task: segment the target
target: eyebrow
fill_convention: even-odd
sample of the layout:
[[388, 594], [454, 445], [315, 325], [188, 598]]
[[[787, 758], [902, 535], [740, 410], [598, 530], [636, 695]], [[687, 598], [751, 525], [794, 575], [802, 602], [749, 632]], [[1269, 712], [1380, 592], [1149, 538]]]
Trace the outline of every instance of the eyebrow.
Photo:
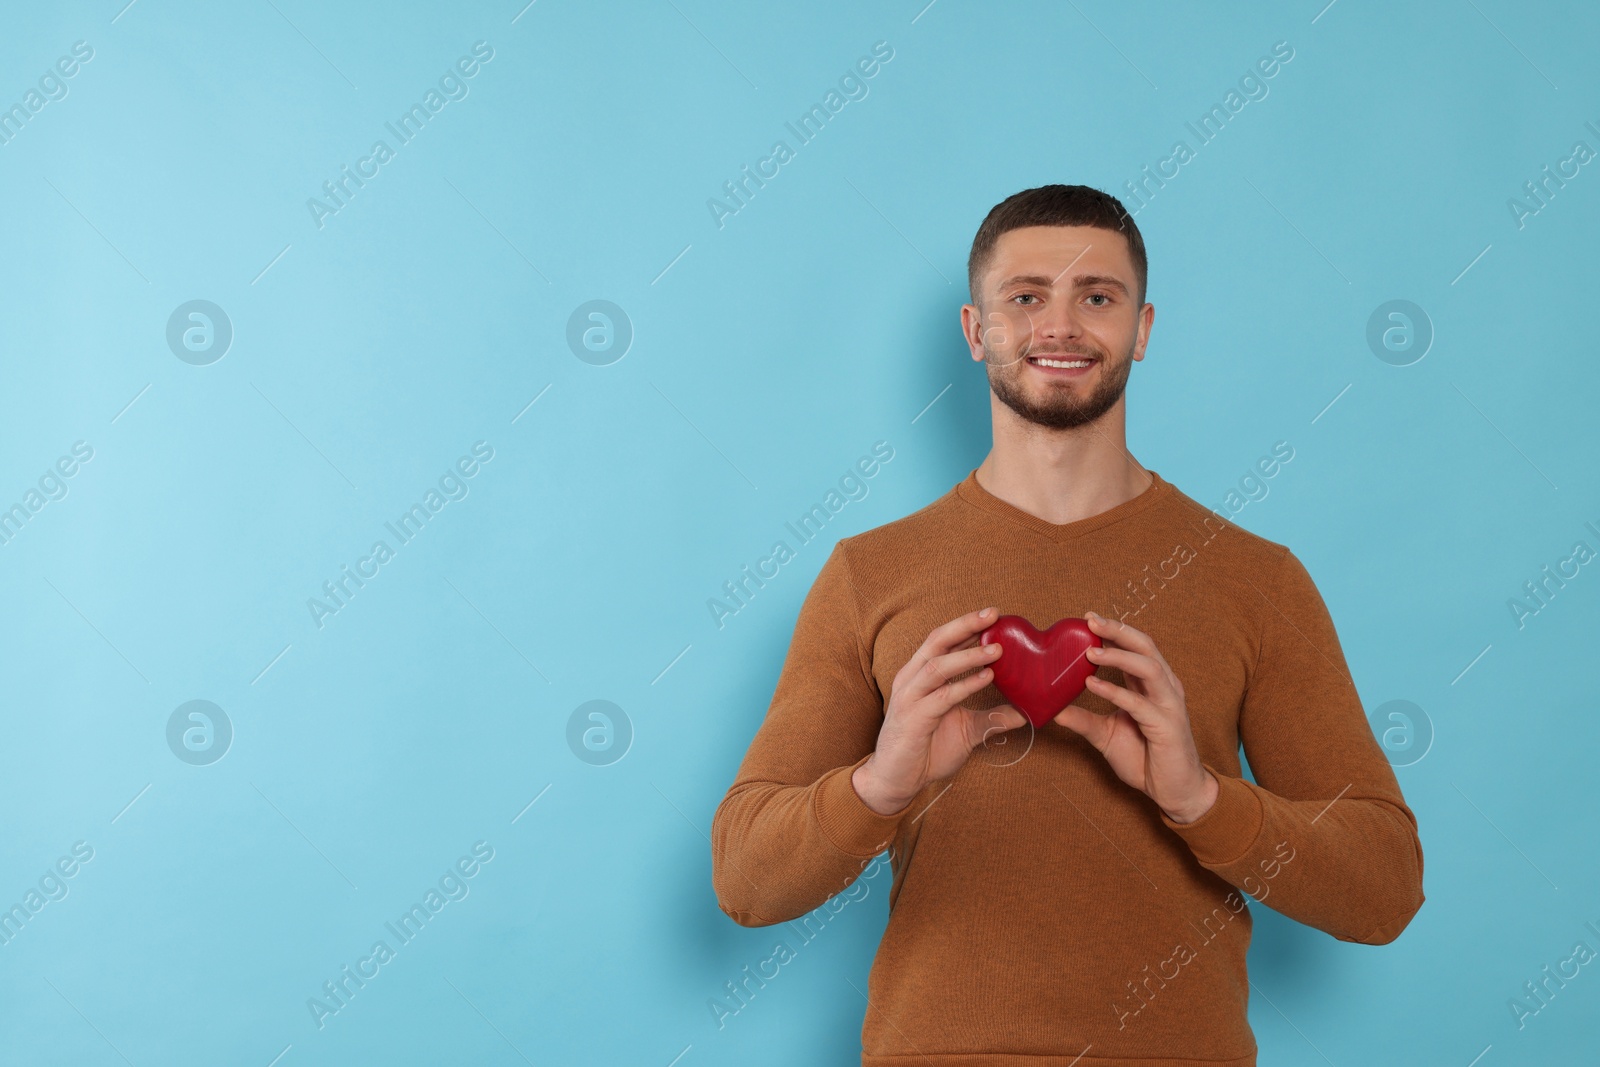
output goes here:
[[[1095, 286], [1112, 288], [1120, 292], [1125, 296], [1129, 293], [1127, 286], [1115, 276], [1087, 274], [1075, 276], [1072, 283], [1079, 288]], [[997, 292], [1017, 284], [1031, 284], [1049, 288], [1055, 280], [1042, 275], [1016, 275], [1002, 281], [996, 288]]]

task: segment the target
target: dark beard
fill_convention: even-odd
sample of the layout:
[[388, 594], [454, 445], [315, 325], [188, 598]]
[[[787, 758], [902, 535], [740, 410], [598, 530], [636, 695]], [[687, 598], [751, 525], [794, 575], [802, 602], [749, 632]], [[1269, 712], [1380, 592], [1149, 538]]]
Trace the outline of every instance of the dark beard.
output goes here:
[[1080, 403], [1074, 395], [1064, 394], [1045, 405], [1034, 404], [1021, 390], [1017, 382], [1028, 366], [1025, 357], [997, 370], [994, 352], [985, 345], [985, 363], [991, 388], [997, 398], [1025, 420], [1048, 429], [1072, 429], [1095, 422], [1114, 406], [1124, 393], [1131, 370], [1131, 352], [1121, 361], [1108, 361], [1099, 353], [1093, 353], [1103, 371], [1100, 380], [1093, 393]]

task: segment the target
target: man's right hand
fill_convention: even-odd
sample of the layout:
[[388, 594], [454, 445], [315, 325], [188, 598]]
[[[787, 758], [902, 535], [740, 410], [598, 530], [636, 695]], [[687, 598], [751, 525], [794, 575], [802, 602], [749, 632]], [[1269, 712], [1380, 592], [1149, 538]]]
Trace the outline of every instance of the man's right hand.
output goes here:
[[[979, 645], [979, 636], [997, 617], [995, 608], [990, 607], [961, 616], [935, 629], [895, 677], [874, 753], [852, 774], [852, 785], [865, 804], [878, 814], [891, 815], [903, 810], [929, 782], [953, 776], [966, 762], [972, 750], [989, 735], [1023, 726], [1027, 718], [1007, 703], [982, 711], [962, 707], [960, 702], [991, 683], [993, 673], [988, 665], [999, 657], [1000, 645]], [[965, 677], [957, 677], [974, 668], [980, 668]]]

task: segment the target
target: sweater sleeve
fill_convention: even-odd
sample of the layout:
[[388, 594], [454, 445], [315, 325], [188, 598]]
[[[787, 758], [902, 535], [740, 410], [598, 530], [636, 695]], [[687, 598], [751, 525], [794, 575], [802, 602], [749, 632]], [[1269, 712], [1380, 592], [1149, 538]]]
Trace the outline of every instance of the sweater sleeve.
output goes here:
[[868, 808], [855, 791], [850, 775], [874, 751], [884, 708], [860, 634], [860, 610], [843, 541], [835, 545], [803, 602], [770, 706], [712, 823], [713, 886], [720, 908], [742, 926], [769, 925], [802, 916], [851, 884], [871, 859], [887, 847], [902, 819], [917, 803], [886, 817]]
[[1162, 813], [1162, 822], [1184, 840], [1201, 865], [1264, 904], [1344, 941], [1383, 945], [1396, 939], [1423, 903], [1423, 858], [1414, 815], [1405, 803], [1393, 771], [1368, 724], [1326, 605], [1300, 560], [1285, 548], [1269, 581], [1252, 580], [1263, 613], [1258, 661], [1250, 675], [1239, 716], [1239, 731], [1255, 784], [1207, 765], [1221, 786], [1213, 807], [1192, 823], [1178, 824]]

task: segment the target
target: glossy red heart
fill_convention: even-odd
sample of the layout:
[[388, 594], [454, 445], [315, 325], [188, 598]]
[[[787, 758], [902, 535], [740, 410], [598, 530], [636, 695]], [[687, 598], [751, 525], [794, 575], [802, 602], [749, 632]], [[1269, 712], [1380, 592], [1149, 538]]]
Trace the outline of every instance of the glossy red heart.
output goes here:
[[1042, 727], [1083, 692], [1087, 679], [1097, 668], [1085, 655], [1089, 647], [1102, 647], [1102, 642], [1082, 618], [1063, 618], [1042, 633], [1022, 616], [1002, 615], [979, 638], [983, 644], [998, 643], [1003, 647], [999, 658], [991, 664], [994, 684], [1011, 705], [1023, 713], [1035, 727]]

